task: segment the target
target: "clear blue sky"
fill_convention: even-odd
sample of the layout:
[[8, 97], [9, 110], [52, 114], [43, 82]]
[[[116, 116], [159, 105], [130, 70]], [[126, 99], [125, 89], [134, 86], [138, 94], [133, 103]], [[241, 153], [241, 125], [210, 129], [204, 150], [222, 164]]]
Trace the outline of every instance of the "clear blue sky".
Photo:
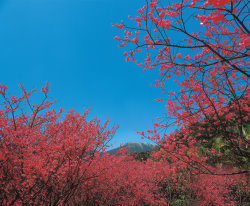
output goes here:
[[121, 142], [125, 143], [129, 141], [141, 141], [136, 131], [151, 129], [153, 120], [164, 112], [164, 105], [153, 101], [155, 99], [161, 97], [161, 90], [150, 86], [155, 80], [157, 75], [151, 72], [144, 72], [133, 63], [126, 63], [123, 54], [124, 50], [118, 47], [118, 42], [112, 38], [120, 32], [115, 28], [111, 27], [111, 23], [120, 23], [121, 20], [128, 21], [128, 15], [136, 16], [137, 9], [143, 5], [144, 0], [128, 0], [124, 1], [116, 0], [0, 0], [0, 83], [6, 84], [12, 93], [18, 92], [18, 83], [23, 83], [28, 89], [41, 87], [48, 81], [51, 85], [51, 91], [50, 96], [58, 100], [57, 108], [62, 107], [68, 110], [72, 108], [82, 113], [85, 108], [92, 106], [91, 117], [97, 116], [102, 120], [110, 118], [112, 124], [119, 124], [120, 128], [114, 137], [115, 147]]

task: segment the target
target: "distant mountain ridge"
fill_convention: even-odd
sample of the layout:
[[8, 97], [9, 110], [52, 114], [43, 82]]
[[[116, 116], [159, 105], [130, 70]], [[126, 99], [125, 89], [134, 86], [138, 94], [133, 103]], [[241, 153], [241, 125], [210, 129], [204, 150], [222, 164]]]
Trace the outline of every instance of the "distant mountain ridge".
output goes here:
[[[155, 147], [155, 145], [148, 143], [133, 142], [129, 142], [125, 144], [120, 148], [127, 148], [130, 153], [134, 153], [134, 152], [138, 153], [143, 152], [152, 151]], [[117, 148], [115, 148], [108, 151], [107, 152], [112, 155], [116, 153], [119, 149], [119, 147]]]

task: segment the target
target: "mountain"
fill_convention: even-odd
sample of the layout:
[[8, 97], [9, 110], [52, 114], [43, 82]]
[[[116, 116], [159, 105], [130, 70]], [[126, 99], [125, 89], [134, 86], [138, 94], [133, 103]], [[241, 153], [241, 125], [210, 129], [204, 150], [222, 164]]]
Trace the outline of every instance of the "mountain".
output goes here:
[[[131, 142], [129, 142], [125, 144], [120, 148], [127, 148], [128, 150], [131, 154], [135, 152], [138, 153], [142, 152], [151, 151], [155, 148], [155, 145], [148, 143]], [[106, 152], [108, 152], [108, 153], [112, 155], [116, 153], [119, 148], [115, 148]]]

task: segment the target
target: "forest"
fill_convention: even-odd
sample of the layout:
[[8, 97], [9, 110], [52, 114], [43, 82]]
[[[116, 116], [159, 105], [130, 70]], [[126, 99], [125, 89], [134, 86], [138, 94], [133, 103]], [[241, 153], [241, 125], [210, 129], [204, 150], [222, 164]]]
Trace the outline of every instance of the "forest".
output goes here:
[[[137, 132], [140, 138], [150, 140], [157, 145], [153, 151], [131, 155], [125, 148], [120, 149], [115, 156], [106, 152], [109, 148], [109, 143], [119, 128], [110, 126], [109, 120], [103, 122], [96, 118], [89, 118], [90, 109], [81, 114], [73, 110], [68, 111], [62, 108], [58, 111], [52, 107], [57, 103], [49, 97], [50, 84], [48, 83], [39, 90], [27, 90], [24, 85], [19, 84], [21, 95], [17, 96], [10, 94], [8, 85], [0, 84], [0, 205], [107, 205], [121, 205], [220, 206], [231, 205], [248, 206], [250, 201], [249, 179], [250, 171], [250, 117], [249, 58], [250, 54], [249, 1], [243, 0], [145, 0], [143, 5], [137, 11], [137, 16], [131, 17], [124, 22], [113, 24], [117, 31], [114, 37], [123, 51], [125, 60], [137, 64], [139, 68], [146, 72], [157, 72], [158, 78], [152, 86], [161, 90], [165, 98], [155, 100], [165, 104], [164, 116], [156, 119], [151, 129]], [[32, 97], [38, 93], [41, 97], [40, 102], [33, 102]], [[169, 81], [177, 85], [173, 88], [168, 87]]]

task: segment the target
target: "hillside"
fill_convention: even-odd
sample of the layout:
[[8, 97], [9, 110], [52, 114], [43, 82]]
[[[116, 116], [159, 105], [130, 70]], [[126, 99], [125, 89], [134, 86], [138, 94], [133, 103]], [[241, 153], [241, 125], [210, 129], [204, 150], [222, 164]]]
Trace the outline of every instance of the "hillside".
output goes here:
[[[129, 142], [125, 144], [120, 148], [128, 148], [128, 150], [131, 154], [135, 152], [138, 153], [142, 152], [151, 151], [154, 149], [155, 145], [148, 143], [131, 142]], [[115, 148], [106, 152], [108, 152], [108, 153], [112, 155], [116, 153], [119, 148]]]

